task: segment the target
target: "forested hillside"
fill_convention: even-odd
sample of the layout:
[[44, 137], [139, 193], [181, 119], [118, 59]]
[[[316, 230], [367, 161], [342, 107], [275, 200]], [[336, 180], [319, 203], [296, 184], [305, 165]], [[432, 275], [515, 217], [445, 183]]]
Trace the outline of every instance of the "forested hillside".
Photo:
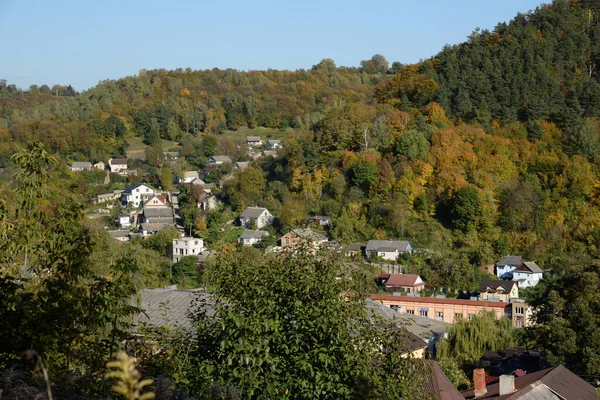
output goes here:
[[[335, 280], [346, 272], [344, 262], [306, 258], [297, 263], [236, 245], [232, 223], [247, 206], [267, 207], [274, 217], [265, 246], [316, 215], [331, 217], [322, 234], [344, 246], [373, 239], [403, 239], [426, 251], [402, 260], [408, 273], [418, 273], [432, 290], [456, 296], [459, 291], [475, 291], [488, 275], [486, 267], [507, 255], [520, 255], [554, 274], [528, 294], [543, 311], [527, 339], [547, 350], [554, 362], [566, 362], [590, 381], [599, 374], [598, 325], [575, 321], [581, 313], [598, 314], [598, 266], [590, 260], [600, 258], [600, 7], [595, 1], [555, 0], [490, 31], [475, 31], [465, 43], [445, 47], [436, 56], [413, 65], [389, 64], [381, 54], [360, 63], [360, 67], [338, 67], [328, 58], [306, 70], [289, 71], [183, 70], [144, 70], [135, 76], [105, 81], [79, 94], [71, 86], [34, 86], [24, 91], [0, 81], [0, 226], [2, 271], [0, 297], [12, 305], [1, 313], [7, 345], [0, 348], [0, 367], [17, 365], [14, 350], [36, 349], [56, 371], [97, 375], [103, 363], [126, 339], [133, 310], [126, 301], [137, 289], [174, 284], [187, 287], [203, 285], [194, 262], [170, 263], [172, 240], [181, 234], [174, 229], [121, 244], [103, 232], [121, 216], [119, 203], [107, 218], [92, 213], [94, 197], [141, 182], [179, 192], [178, 207], [184, 229], [220, 254], [220, 263], [206, 267], [219, 298], [225, 303], [262, 304], [271, 314], [249, 308], [242, 317], [226, 306], [217, 311], [241, 338], [248, 326], [255, 338], [281, 334], [287, 314], [304, 316], [305, 292], [278, 281], [291, 269], [308, 292], [316, 290], [315, 273], [328, 278], [325, 293], [313, 292], [333, 305], [329, 309], [355, 313], [354, 303], [339, 300], [343, 289], [359, 304], [374, 286], [366, 269], [355, 281]], [[146, 372], [165, 376], [187, 390], [208, 394], [211, 382], [220, 390], [238, 390], [270, 396], [288, 394], [287, 380], [296, 379], [295, 392], [314, 397], [334, 386], [345, 399], [356, 393], [372, 393], [372, 397], [395, 398], [394, 390], [411, 393], [414, 384], [397, 380], [388, 390], [388, 376], [376, 376], [373, 361], [394, 372], [399, 361], [407, 371], [416, 371], [392, 350], [389, 360], [362, 357], [373, 350], [352, 336], [336, 335], [359, 372], [375, 377], [367, 382], [345, 366], [316, 384], [322, 373], [307, 367], [299, 378], [291, 370], [274, 368], [288, 353], [277, 355], [261, 343], [219, 342], [225, 329], [203, 314], [196, 317], [207, 328], [192, 339], [160, 331], [161, 345], [172, 344], [172, 353], [136, 348]], [[204, 177], [219, 204], [217, 210], [200, 210], [201, 187], [175, 183], [173, 178], [205, 169], [215, 154], [250, 163], [233, 173], [232, 166], [217, 167]], [[133, 173], [127, 176], [103, 171], [70, 171], [66, 166], [73, 161], [107, 162], [109, 157], [126, 157]], [[309, 317], [305, 334], [310, 338], [333, 326], [348, 324], [352, 333], [363, 331], [364, 316], [330, 320], [313, 328]], [[255, 158], [246, 141], [247, 134], [282, 140], [283, 148]], [[75, 313], [57, 325], [53, 322], [66, 295]], [[249, 351], [268, 366], [255, 373], [239, 355]], [[331, 365], [332, 353], [314, 354], [309, 364]], [[292, 331], [275, 341], [303, 343]], [[254, 275], [265, 282], [258, 295], [252, 291]], [[99, 323], [84, 316], [97, 303]], [[53, 303], [30, 303], [40, 292]], [[572, 290], [584, 279], [590, 284], [587, 291]], [[20, 279], [34, 262], [34, 277]], [[178, 160], [166, 160], [165, 150], [177, 153]], [[293, 292], [297, 303], [268, 299], [286, 299]], [[364, 329], [378, 341], [382, 332]], [[97, 392], [106, 395], [106, 389], [96, 379]], [[301, 357], [288, 365], [306, 367]], [[38, 335], [34, 327], [40, 320], [44, 324]], [[321, 311], [319, 301], [306, 305]], [[270, 314], [264, 326], [255, 322]], [[62, 335], [60, 329], [70, 329], [74, 334]], [[248, 283], [238, 294], [239, 281]], [[239, 280], [235, 271], [248, 272]], [[192, 342], [208, 345], [190, 348]]]

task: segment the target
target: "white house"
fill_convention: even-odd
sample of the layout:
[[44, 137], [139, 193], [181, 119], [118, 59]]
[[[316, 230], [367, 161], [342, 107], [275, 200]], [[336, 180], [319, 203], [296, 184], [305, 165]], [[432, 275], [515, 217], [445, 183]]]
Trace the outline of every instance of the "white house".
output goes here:
[[283, 147], [282, 145], [282, 141], [280, 140], [268, 139], [265, 144], [265, 148], [275, 150]]
[[201, 254], [204, 249], [203, 240], [198, 238], [188, 237], [184, 237], [173, 240], [173, 262], [178, 262], [182, 257], [194, 255], [197, 256]]
[[130, 216], [128, 215], [120, 215], [119, 218], [118, 222], [120, 227], [126, 228], [130, 226], [131, 226]]
[[136, 184], [131, 186], [124, 190], [121, 194], [121, 202], [123, 207], [127, 207], [131, 203], [133, 207], [137, 208], [156, 194], [154, 189], [147, 185], [143, 184]]
[[500, 278], [517, 282], [519, 288], [534, 287], [543, 277], [543, 272], [539, 266], [534, 262], [525, 261], [521, 256], [505, 256], [502, 260], [495, 264], [496, 274]]
[[238, 237], [238, 243], [246, 247], [253, 246], [261, 242], [263, 238], [269, 235], [268, 231], [256, 230], [246, 230]]
[[165, 207], [169, 207], [169, 204], [167, 199], [165, 195], [163, 195], [155, 194], [146, 201], [143, 205], [144, 208], [155, 208], [160, 207], [164, 208]]
[[263, 142], [260, 136], [247, 136], [246, 143], [248, 146], [255, 147], [262, 146], [263, 144]]
[[232, 161], [230, 157], [228, 156], [212, 156], [208, 161], [209, 165], [213, 166], [217, 165], [221, 165], [225, 163], [232, 163]]
[[125, 158], [112, 158], [108, 160], [108, 162], [110, 171], [114, 173], [122, 173], [128, 169], [127, 164], [127, 159]]
[[86, 170], [90, 170], [92, 169], [92, 165], [89, 161], [81, 162], [75, 161], [77, 162], [73, 162], [69, 168], [72, 172], [80, 172]]
[[368, 240], [365, 250], [367, 256], [383, 258], [382, 259], [392, 261], [396, 261], [399, 255], [405, 253], [409, 253], [413, 250], [411, 244], [407, 241], [379, 240]]
[[247, 207], [245, 211], [241, 214], [239, 218], [241, 226], [250, 227], [254, 222], [257, 228], [259, 229], [272, 224], [275, 217], [265, 208], [261, 207]]
[[129, 241], [130, 239], [130, 232], [127, 230], [112, 230], [108, 231], [108, 233], [111, 237], [119, 241], [124, 242]]
[[217, 209], [221, 203], [215, 195], [212, 195], [208, 193], [202, 195], [197, 203], [197, 207], [205, 211]]
[[186, 184], [191, 183], [196, 179], [199, 179], [199, 175], [198, 171], [187, 171], [183, 173], [181, 177], [178, 176], [176, 179], [176, 183], [182, 183]]
[[93, 167], [96, 169], [100, 170], [104, 170], [106, 169], [106, 165], [103, 161], [99, 161], [98, 163], [93, 164]]

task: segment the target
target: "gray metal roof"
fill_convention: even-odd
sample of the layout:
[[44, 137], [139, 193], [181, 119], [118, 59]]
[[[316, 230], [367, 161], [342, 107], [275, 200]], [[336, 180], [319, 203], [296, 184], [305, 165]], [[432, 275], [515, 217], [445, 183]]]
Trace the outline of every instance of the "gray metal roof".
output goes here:
[[397, 250], [400, 252], [406, 252], [411, 244], [407, 241], [380, 240], [369, 240], [366, 247], [366, 251], [393, 251]]
[[527, 269], [528, 270], [533, 273], [543, 273], [542, 269], [534, 262], [524, 262], [522, 266], [516, 269], [522, 271]]
[[116, 238], [128, 237], [130, 233], [130, 231], [128, 230], [110, 230], [108, 232], [111, 237]]
[[252, 142], [256, 142], [261, 141], [261, 137], [259, 136], [247, 136], [247, 141]]
[[324, 235], [320, 233], [312, 231], [310, 228], [303, 229], [299, 228], [291, 231], [293, 233], [297, 236], [303, 239], [314, 241], [328, 240], [327, 236]]
[[265, 236], [269, 236], [267, 231], [259, 230], [247, 230], [247, 229], [243, 231], [243, 233], [238, 237], [241, 239], [253, 239], [251, 238], [261, 239]]
[[84, 169], [88, 169], [92, 167], [92, 166], [91, 162], [87, 161], [79, 162], [81, 161], [76, 161], [72, 163], [71, 168], [74, 169], [79, 168]]
[[170, 207], [145, 207], [143, 210], [144, 216], [147, 218], [171, 218], [174, 216], [173, 211]]
[[244, 211], [240, 216], [240, 217], [249, 218], [253, 218], [255, 219], [260, 217], [264, 211], [268, 211], [266, 208], [262, 207], [247, 207]]
[[496, 266], [501, 266], [510, 265], [518, 267], [519, 266], [523, 264], [525, 260], [520, 256], [505, 256], [503, 259], [496, 263]]
[[230, 157], [228, 156], [214, 156], [210, 158], [216, 162], [220, 161], [223, 162], [227, 162], [231, 163], [232, 161]]
[[138, 293], [138, 298], [133, 302], [144, 311], [135, 317], [135, 322], [137, 325], [146, 324], [152, 327], [169, 326], [191, 327], [192, 321], [190, 318], [190, 313], [197, 309], [197, 303], [207, 305], [207, 310], [208, 316], [214, 315], [214, 301], [211, 294], [198, 290], [178, 290], [174, 288], [144, 289]]

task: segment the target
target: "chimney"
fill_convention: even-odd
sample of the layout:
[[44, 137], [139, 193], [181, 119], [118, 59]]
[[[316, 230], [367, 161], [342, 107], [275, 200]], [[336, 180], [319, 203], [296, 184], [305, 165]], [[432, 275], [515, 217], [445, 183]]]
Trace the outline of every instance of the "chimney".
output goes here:
[[473, 371], [474, 392], [475, 398], [481, 397], [487, 393], [485, 378], [485, 370], [482, 368], [478, 368]]
[[500, 376], [499, 385], [499, 394], [500, 396], [510, 394], [514, 392], [515, 391], [514, 382], [514, 376], [512, 375], [502, 375]]

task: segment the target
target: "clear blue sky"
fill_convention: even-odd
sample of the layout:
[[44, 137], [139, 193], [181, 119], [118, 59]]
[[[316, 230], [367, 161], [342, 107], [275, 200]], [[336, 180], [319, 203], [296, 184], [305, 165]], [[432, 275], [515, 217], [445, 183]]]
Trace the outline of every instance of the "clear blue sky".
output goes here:
[[338, 66], [355, 66], [377, 53], [383, 54], [390, 62], [412, 63], [436, 54], [446, 44], [461, 43], [477, 27], [492, 30], [498, 22], [511, 20], [517, 13], [535, 9], [543, 0], [505, 0], [501, 1], [459, 0], [402, 1], [308, 0], [290, 2], [286, 0], [217, 1], [197, 0], [0, 0], [0, 77], [23, 88], [33, 84], [71, 84], [78, 90], [84, 90], [103, 80], [137, 74], [140, 69], [189, 67], [193, 69], [232, 68], [243, 70], [262, 69], [307, 69], [324, 58], [333, 58]]

